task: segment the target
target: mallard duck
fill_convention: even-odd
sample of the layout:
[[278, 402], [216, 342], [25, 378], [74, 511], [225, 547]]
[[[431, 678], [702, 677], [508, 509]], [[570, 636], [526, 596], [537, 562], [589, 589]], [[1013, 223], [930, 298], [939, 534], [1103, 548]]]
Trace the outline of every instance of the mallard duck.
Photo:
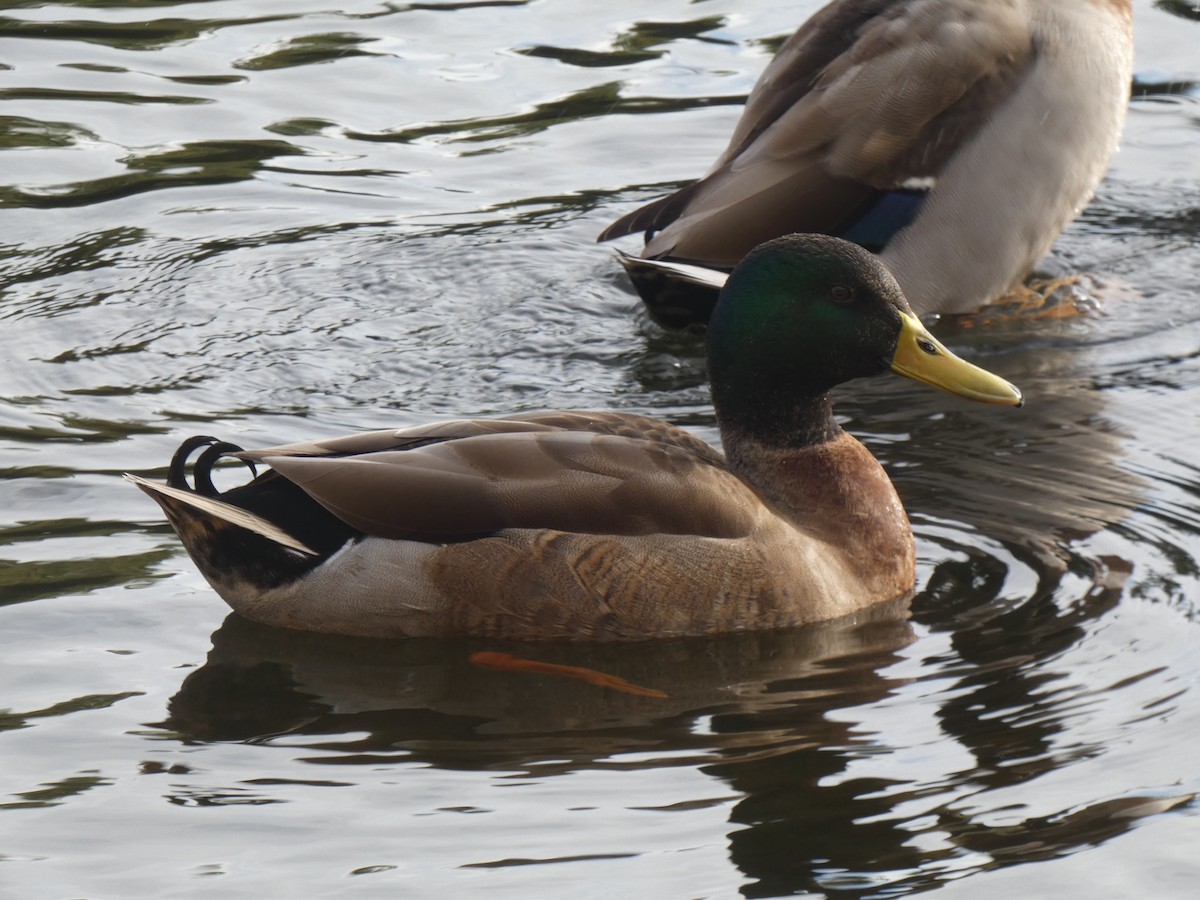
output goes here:
[[[676, 328], [708, 321], [723, 276], [756, 244], [789, 232], [817, 232], [844, 237], [880, 254], [918, 314], [969, 311], [1017, 285], [1091, 196], [1116, 148], [1130, 92], [1132, 57], [1130, 0], [833, 0], [786, 41], [753, 89], [727, 148], [703, 179], [622, 217], [602, 232], [599, 241], [645, 231], [644, 256], [623, 259], [653, 318]], [[655, 259], [719, 270], [716, 276], [690, 277], [652, 266]]]
[[[663, 420], [615, 412], [552, 412], [437, 423], [250, 451], [204, 436], [184, 442], [171, 462], [166, 485], [126, 475], [159, 503], [204, 576], [233, 609], [254, 621], [300, 629], [370, 636], [478, 636], [515, 639], [628, 640], [788, 627], [838, 617], [909, 593], [914, 585], [914, 543], [906, 514], [881, 465], [833, 419], [829, 390], [847, 380], [889, 370], [982, 402], [1017, 405], [1022, 397], [1011, 384], [954, 356], [924, 329], [886, 269], [869, 252], [833, 237], [794, 235], [768, 242], [740, 263], [723, 289], [707, 337], [713, 402], [726, 454]], [[210, 478], [214, 463], [223, 455], [270, 468], [247, 483], [219, 493]], [[201, 446], [191, 486], [184, 475], [188, 458]]]

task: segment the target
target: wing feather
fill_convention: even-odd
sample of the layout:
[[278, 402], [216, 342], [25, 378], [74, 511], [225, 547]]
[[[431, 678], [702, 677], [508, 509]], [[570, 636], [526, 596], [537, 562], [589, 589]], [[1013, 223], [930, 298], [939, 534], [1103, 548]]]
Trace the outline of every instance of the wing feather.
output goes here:
[[755, 492], [727, 469], [715, 451], [699, 455], [686, 448], [653, 440], [577, 431], [521, 431], [465, 438], [355, 456], [256, 455], [349, 525], [368, 534], [390, 538], [446, 539], [491, 533], [508, 528], [532, 528], [589, 533], [628, 535], [662, 533], [736, 537], [749, 533], [761, 511]]

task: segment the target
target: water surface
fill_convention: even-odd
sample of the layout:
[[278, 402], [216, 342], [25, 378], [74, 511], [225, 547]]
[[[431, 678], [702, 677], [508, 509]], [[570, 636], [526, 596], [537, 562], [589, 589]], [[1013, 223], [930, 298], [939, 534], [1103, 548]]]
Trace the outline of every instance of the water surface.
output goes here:
[[[945, 341], [1023, 387], [1029, 402], [1021, 412], [979, 408], [893, 378], [841, 390], [838, 412], [886, 464], [915, 522], [921, 572], [909, 620], [875, 616], [791, 633], [621, 647], [500, 648], [468, 642], [334, 640], [258, 627], [233, 616], [193, 569], [153, 504], [118, 478], [124, 470], [160, 476], [176, 443], [196, 432], [257, 446], [434, 418], [559, 407], [616, 408], [665, 416], [715, 440], [699, 344], [651, 325], [596, 234], [613, 218], [707, 169], [771, 51], [817, 4], [758, 0], [424, 3], [96, 2], [10, 2], [0, 14], [0, 677], [0, 893], [21, 897], [504, 896], [891, 896], [930, 888], [974, 898], [1051, 895], [1192, 897], [1196, 878], [1200, 555], [1200, 15], [1192, 3], [1136, 1], [1137, 81], [1122, 149], [1095, 200], [1056, 245], [1045, 271], [1087, 273], [1101, 311], [1066, 319], [973, 317], [936, 323]], [[469, 665], [476, 649], [501, 649], [603, 670], [668, 693], [665, 701]]]

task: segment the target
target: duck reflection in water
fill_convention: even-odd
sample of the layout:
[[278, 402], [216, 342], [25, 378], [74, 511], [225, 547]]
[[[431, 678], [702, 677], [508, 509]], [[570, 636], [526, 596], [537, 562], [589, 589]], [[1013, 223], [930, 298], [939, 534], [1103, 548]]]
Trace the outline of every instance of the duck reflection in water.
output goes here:
[[[905, 605], [873, 607], [869, 614], [779, 632], [629, 644], [500, 644], [436, 639], [375, 640], [318, 635], [257, 625], [232, 613], [215, 635], [207, 662], [184, 680], [160, 726], [188, 742], [238, 741], [289, 747], [312, 763], [336, 765], [339, 781], [353, 780], [353, 767], [416, 764], [452, 770], [522, 772], [539, 781], [581, 771], [693, 766], [737, 794], [729, 805], [729, 857], [748, 880], [747, 897], [825, 890], [830, 884], [903, 872], [907, 887], [930, 887], [946, 876], [956, 855], [988, 868], [1027, 861], [1031, 841], [1040, 844], [1039, 856], [1057, 856], [1125, 832], [1142, 816], [1184, 801], [1180, 798], [1129, 797], [1026, 820], [1021, 827], [992, 829], [955, 805], [964, 794], [1004, 789], [1067, 765], [1086, 748], [1056, 749], [1073, 704], [1045, 695], [1055, 660], [1119, 601], [1119, 586], [1098, 586], [1072, 601], [1067, 616], [1051, 598], [1037, 598], [966, 625], [948, 620], [966, 598], [948, 596], [944, 578], [936, 594], [916, 597], [914, 619], [920, 628], [955, 628], [956, 660], [929, 675], [948, 684], [920, 702], [910, 692], [921, 685], [891, 673], [915, 637]], [[906, 717], [925, 715], [973, 761], [931, 777], [887, 760], [913, 749], [872, 723], [874, 708], [906, 690]], [[666, 699], [635, 696], [567, 679], [480, 669], [467, 660], [480, 649], [593, 668], [664, 692]], [[944, 849], [931, 854], [914, 835], [936, 834]], [[196, 800], [185, 773], [174, 789]], [[962, 763], [962, 752], [938, 754]]]

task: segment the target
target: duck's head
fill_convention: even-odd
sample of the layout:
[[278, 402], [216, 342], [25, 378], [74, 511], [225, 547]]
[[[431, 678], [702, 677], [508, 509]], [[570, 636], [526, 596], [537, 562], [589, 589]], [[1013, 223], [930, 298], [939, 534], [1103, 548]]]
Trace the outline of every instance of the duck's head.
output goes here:
[[753, 249], [734, 270], [725, 284], [708, 328], [708, 358], [714, 401], [723, 425], [740, 423], [755, 430], [792, 430], [816, 429], [807, 439], [819, 441], [833, 425], [827, 414], [829, 389], [847, 380], [891, 371], [976, 401], [1016, 406], [1022, 403], [1021, 393], [1009, 382], [955, 356], [932, 336], [913, 313], [894, 278], [874, 255], [847, 241], [823, 235], [800, 234], [774, 239]]

